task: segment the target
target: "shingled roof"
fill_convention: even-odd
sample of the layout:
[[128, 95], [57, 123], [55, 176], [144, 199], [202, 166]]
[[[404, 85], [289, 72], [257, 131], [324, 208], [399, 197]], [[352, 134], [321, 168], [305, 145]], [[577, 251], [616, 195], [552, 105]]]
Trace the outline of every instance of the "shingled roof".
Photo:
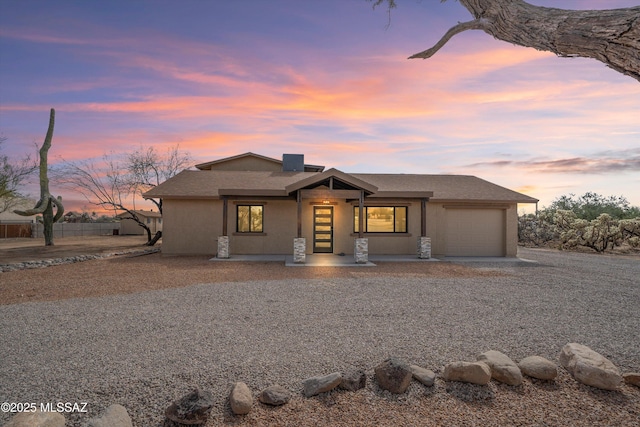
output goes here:
[[520, 193], [492, 183], [474, 176], [466, 175], [433, 175], [411, 174], [351, 174], [355, 177], [377, 186], [380, 192], [389, 193], [397, 192], [420, 191], [428, 190], [433, 192], [432, 201], [464, 201], [532, 203], [537, 203], [538, 199]]
[[[222, 196], [289, 196], [288, 189], [300, 187], [296, 183], [313, 181], [313, 177], [325, 176], [329, 171], [323, 173], [311, 172], [230, 171], [199, 170], [197, 171], [184, 171], [144, 194], [144, 198], [199, 199], [216, 199]], [[378, 188], [370, 197], [405, 197], [409, 194], [422, 194], [432, 191], [431, 201], [463, 201], [486, 202], [537, 203], [536, 199], [473, 176], [465, 175], [378, 174], [348, 174], [335, 170], [336, 175], [353, 177], [354, 181], [368, 184], [367, 188]]]

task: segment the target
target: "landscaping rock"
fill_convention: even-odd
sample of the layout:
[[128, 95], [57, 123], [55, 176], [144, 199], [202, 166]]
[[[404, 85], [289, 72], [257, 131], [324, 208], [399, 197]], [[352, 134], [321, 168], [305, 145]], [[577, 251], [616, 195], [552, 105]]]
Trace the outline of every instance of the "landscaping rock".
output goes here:
[[530, 356], [521, 360], [518, 365], [522, 373], [530, 377], [531, 377], [543, 380], [554, 380], [557, 376], [557, 365], [545, 358], [538, 356]]
[[410, 385], [412, 374], [407, 364], [396, 358], [390, 358], [376, 366], [374, 370], [377, 382], [381, 388], [397, 394], [404, 393]]
[[412, 374], [413, 378], [417, 380], [426, 386], [430, 387], [434, 385], [436, 374], [432, 371], [428, 369], [415, 365], [410, 365], [409, 368]]
[[640, 373], [626, 373], [622, 375], [624, 380], [627, 384], [635, 385], [636, 387], [640, 387]]
[[350, 391], [356, 391], [365, 387], [366, 385], [366, 375], [364, 371], [360, 370], [353, 370], [355, 371], [350, 371], [342, 375], [342, 380], [339, 386], [339, 388]]
[[248, 386], [243, 382], [237, 382], [233, 387], [229, 399], [231, 408], [234, 414], [239, 415], [243, 415], [248, 414], [252, 410], [253, 402], [253, 397], [251, 392]]
[[576, 343], [569, 343], [564, 346], [561, 351], [559, 357], [561, 365], [569, 371], [577, 381], [590, 386], [607, 390], [614, 390], [619, 387], [623, 379], [618, 368], [608, 359], [586, 346]]
[[513, 360], [503, 353], [498, 351], [490, 350], [477, 356], [477, 360], [486, 363], [491, 369], [491, 374], [492, 378], [498, 381], [509, 385], [516, 386], [522, 384], [522, 374], [519, 367]]
[[35, 412], [24, 412], [16, 414], [4, 427], [65, 427], [65, 418], [62, 414], [54, 412], [41, 412], [38, 410]]
[[195, 389], [194, 391], [186, 395], [179, 400], [171, 404], [165, 411], [165, 416], [172, 421], [180, 424], [193, 425], [205, 424], [213, 407], [213, 396], [211, 392]]
[[291, 396], [290, 392], [284, 388], [278, 385], [273, 385], [264, 390], [260, 393], [259, 398], [260, 402], [270, 405], [275, 406], [284, 405], [290, 400]]
[[321, 393], [329, 391], [335, 388], [342, 382], [342, 378], [341, 373], [334, 373], [324, 376], [314, 377], [307, 379], [303, 381], [303, 393], [305, 397], [311, 397]]
[[450, 381], [458, 381], [481, 385], [485, 385], [489, 383], [491, 379], [491, 369], [485, 362], [466, 362], [461, 361], [457, 362], [453, 362], [446, 365], [443, 374], [443, 379]]
[[107, 408], [102, 416], [89, 420], [87, 427], [132, 427], [132, 421], [125, 407], [118, 404], [113, 404]]

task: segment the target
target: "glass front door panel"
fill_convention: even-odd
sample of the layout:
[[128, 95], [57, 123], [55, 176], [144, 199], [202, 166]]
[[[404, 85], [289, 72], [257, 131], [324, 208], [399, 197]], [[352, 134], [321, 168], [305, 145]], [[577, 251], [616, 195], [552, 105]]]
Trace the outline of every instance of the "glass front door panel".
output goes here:
[[314, 253], [333, 253], [333, 207], [320, 206], [322, 207], [314, 207], [314, 229], [313, 227], [314, 239]]

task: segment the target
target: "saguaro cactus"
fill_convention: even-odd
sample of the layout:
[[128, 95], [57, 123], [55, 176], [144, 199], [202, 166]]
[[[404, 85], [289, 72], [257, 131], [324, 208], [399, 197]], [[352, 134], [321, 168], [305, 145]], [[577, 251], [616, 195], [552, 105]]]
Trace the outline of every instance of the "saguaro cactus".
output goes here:
[[[50, 112], [50, 117], [48, 130], [43, 144], [39, 152], [40, 160], [39, 170], [40, 190], [40, 198], [33, 209], [24, 211], [14, 210], [14, 213], [24, 216], [30, 216], [38, 214], [42, 214], [43, 218], [44, 230], [45, 246], [49, 246], [53, 245], [53, 224], [61, 218], [64, 213], [64, 208], [62, 204], [61, 197], [56, 198], [50, 194], [49, 190], [48, 167], [48, 151], [51, 146], [55, 119], [55, 110], [52, 108]], [[56, 215], [53, 214], [53, 206], [56, 205]]]

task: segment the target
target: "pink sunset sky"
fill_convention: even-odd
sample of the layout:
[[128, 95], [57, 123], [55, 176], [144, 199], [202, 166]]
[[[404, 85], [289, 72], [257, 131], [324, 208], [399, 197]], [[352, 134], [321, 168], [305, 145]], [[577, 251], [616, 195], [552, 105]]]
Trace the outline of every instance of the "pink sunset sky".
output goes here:
[[[192, 155], [194, 164], [250, 151], [279, 159], [283, 153], [304, 153], [306, 162], [351, 172], [453, 174], [472, 174], [539, 199], [541, 208], [562, 194], [592, 191], [605, 195], [624, 195], [634, 206], [640, 204], [640, 84], [594, 60], [562, 57], [498, 41], [479, 30], [458, 35], [430, 60], [406, 60], [408, 56], [432, 46], [452, 25], [472, 19], [467, 10], [454, 0], [399, 0], [389, 19], [385, 6], [374, 9], [366, 0], [112, 1], [0, 1], [0, 133], [7, 138], [3, 151], [16, 159], [43, 143], [50, 107], [56, 108], [56, 124], [49, 162], [101, 158], [104, 153], [122, 153], [154, 145], [160, 152], [177, 144]], [[530, 0], [532, 4], [572, 9], [597, 9], [637, 6], [638, 0]], [[68, 209], [94, 209], [78, 194], [57, 188], [52, 181], [52, 194], [62, 194]], [[36, 186], [28, 192], [37, 196]]]

